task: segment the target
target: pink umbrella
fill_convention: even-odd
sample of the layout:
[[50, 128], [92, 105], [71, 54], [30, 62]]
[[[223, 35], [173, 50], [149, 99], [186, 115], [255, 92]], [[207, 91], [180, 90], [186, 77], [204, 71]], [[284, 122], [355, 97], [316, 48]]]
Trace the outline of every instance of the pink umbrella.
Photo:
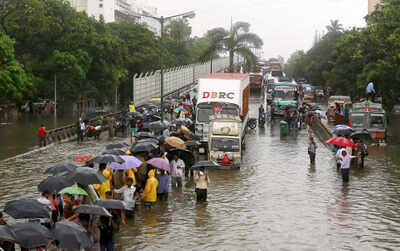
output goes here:
[[114, 170], [126, 170], [139, 167], [142, 163], [142, 161], [133, 156], [129, 156], [123, 155], [124, 156], [120, 156], [125, 162], [121, 164], [115, 162], [111, 162], [110, 165]]
[[171, 170], [169, 161], [163, 158], [153, 158], [149, 160], [148, 159], [147, 163], [161, 170], [169, 171]]
[[326, 143], [341, 146], [346, 147], [350, 147], [356, 149], [357, 147], [354, 143], [354, 142], [349, 139], [342, 137], [334, 137], [327, 140]]

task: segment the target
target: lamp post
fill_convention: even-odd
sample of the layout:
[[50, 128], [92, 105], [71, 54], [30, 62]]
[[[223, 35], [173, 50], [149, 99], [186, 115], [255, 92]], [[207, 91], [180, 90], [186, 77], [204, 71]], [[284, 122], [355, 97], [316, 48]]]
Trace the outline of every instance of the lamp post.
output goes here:
[[[166, 17], [163, 16], [159, 17], [155, 17], [150, 15], [140, 14], [136, 15], [139, 17], [146, 17], [151, 18], [159, 22], [161, 30], [160, 33], [161, 48], [164, 48], [164, 41], [163, 43], [164, 37], [164, 23], [169, 20], [173, 18], [181, 17], [184, 18], [192, 18], [196, 15], [194, 11], [184, 13], [180, 14]], [[160, 79], [161, 85], [160, 90], [161, 94], [160, 95], [161, 115], [161, 121], [165, 120], [164, 119], [163, 99], [164, 93], [164, 73], [163, 58], [162, 51], [160, 51]]]

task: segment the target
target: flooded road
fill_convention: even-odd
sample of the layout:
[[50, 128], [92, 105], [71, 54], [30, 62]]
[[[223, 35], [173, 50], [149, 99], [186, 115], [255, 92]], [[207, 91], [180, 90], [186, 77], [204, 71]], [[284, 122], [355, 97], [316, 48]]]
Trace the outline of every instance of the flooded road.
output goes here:
[[[140, 206], [135, 218], [122, 228], [116, 239], [117, 250], [313, 250], [371, 250], [382, 249], [395, 250], [400, 248], [400, 149], [398, 145], [370, 149], [365, 170], [351, 170], [349, 185], [343, 185], [331, 153], [321, 142], [317, 141], [318, 148], [315, 167], [310, 167], [307, 152], [307, 135], [304, 130], [297, 136], [281, 140], [279, 136], [279, 124], [267, 125], [264, 130], [256, 130], [249, 136], [241, 170], [218, 170], [210, 171], [209, 199], [207, 204], [196, 204], [193, 183], [187, 180], [182, 190], [171, 190], [168, 203], [158, 203], [151, 212], [145, 212]], [[0, 209], [9, 200], [19, 197], [38, 197], [37, 184], [45, 177], [41, 174], [49, 165], [65, 160], [71, 160], [74, 155], [82, 153], [99, 153], [107, 142], [97, 144], [92, 141], [79, 146], [74, 143], [58, 145], [35, 155], [0, 163]], [[390, 121], [393, 129], [399, 126], [400, 121]], [[257, 105], [253, 104], [251, 108], [254, 117], [257, 113]]]

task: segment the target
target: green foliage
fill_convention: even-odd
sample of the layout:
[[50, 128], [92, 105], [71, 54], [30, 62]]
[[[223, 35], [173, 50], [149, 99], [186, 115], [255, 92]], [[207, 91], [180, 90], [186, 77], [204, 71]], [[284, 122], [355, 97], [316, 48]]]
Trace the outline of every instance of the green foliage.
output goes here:
[[16, 60], [14, 56], [14, 52], [13, 41], [7, 36], [3, 34], [0, 34], [0, 99], [7, 99], [10, 101], [20, 101], [23, 99], [24, 95], [28, 95], [31, 85], [25, 72], [22, 65]]

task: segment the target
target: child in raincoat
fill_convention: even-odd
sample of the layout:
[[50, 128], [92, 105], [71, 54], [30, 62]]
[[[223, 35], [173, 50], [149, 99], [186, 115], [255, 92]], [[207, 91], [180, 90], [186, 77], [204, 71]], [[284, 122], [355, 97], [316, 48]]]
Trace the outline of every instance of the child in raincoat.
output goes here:
[[150, 170], [148, 173], [149, 178], [147, 179], [145, 187], [141, 197], [143, 199], [145, 207], [149, 209], [151, 209], [152, 205], [157, 201], [157, 192], [158, 182], [156, 178], [155, 179], [155, 174], [154, 170]]

